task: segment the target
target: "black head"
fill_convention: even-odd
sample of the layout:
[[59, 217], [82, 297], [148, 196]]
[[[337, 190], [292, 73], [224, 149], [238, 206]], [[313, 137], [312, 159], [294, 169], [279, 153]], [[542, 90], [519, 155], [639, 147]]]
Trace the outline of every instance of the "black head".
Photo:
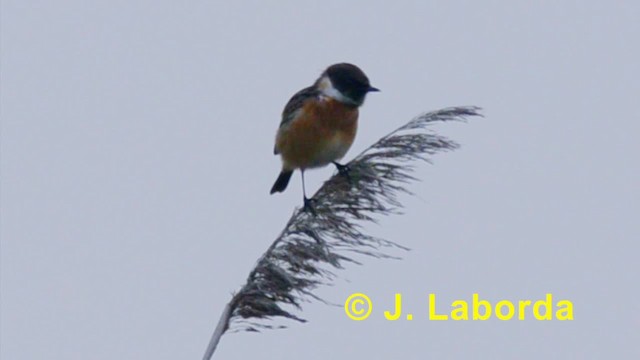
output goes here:
[[332, 87], [349, 102], [357, 106], [361, 105], [364, 101], [365, 96], [368, 92], [379, 91], [377, 88], [371, 86], [369, 80], [362, 70], [353, 64], [345, 63], [339, 63], [328, 67], [318, 81], [322, 82], [323, 78], [328, 78]]

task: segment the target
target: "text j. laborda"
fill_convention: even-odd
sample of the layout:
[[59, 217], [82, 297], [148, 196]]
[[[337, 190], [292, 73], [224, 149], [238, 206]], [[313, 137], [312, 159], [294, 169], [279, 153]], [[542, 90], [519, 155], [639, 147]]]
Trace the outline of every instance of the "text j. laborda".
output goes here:
[[[420, 316], [432, 321], [441, 321], [452, 320], [456, 321], [475, 320], [488, 320], [494, 317], [500, 320], [573, 320], [573, 302], [565, 299], [554, 301], [553, 294], [547, 293], [543, 299], [510, 301], [504, 300], [493, 303], [480, 297], [477, 293], [473, 293], [470, 300], [456, 300], [450, 303], [448, 309], [446, 305], [438, 303], [436, 294], [428, 294], [428, 311], [424, 316]], [[368, 296], [362, 293], [353, 293], [346, 300], [344, 304], [345, 313], [350, 319], [358, 321], [364, 320], [372, 316], [373, 302]], [[395, 293], [394, 302], [390, 309], [386, 309], [381, 313], [385, 319], [392, 321], [399, 320], [413, 320], [413, 314], [403, 310], [401, 293]]]

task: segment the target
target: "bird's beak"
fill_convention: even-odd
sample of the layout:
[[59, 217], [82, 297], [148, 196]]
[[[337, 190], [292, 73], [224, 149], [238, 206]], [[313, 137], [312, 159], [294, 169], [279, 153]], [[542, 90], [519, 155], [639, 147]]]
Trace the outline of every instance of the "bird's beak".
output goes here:
[[367, 91], [370, 92], [378, 92], [381, 91], [377, 88], [370, 86]]

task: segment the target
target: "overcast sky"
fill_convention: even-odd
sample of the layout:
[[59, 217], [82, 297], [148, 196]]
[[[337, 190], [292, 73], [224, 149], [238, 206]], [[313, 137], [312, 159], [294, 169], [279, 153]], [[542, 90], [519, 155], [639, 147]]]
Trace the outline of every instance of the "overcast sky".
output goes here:
[[[312, 302], [303, 307], [307, 324], [287, 323], [288, 330], [224, 335], [214, 359], [490, 359], [640, 359], [640, 250], [640, 144], [640, 3], [636, 1], [277, 1], [55, 1], [3, 0], [1, 12], [1, 359], [200, 359], [223, 307], [302, 200], [298, 174], [284, 194], [268, 195], [281, 164], [271, 151], [282, 108], [293, 93], [311, 84], [326, 66], [343, 60], [359, 65], [382, 92], [370, 95], [361, 112], [359, 132], [347, 160], [383, 135], [422, 112], [457, 105], [481, 105], [486, 118], [436, 127], [437, 131], [461, 143], [461, 150], [436, 156], [434, 165], [421, 165], [416, 174], [422, 181], [410, 186], [417, 196], [404, 196], [405, 215], [386, 218], [366, 230], [412, 248], [401, 261], [364, 259], [364, 266], [348, 266], [334, 286], [320, 289], [317, 294], [338, 304], [354, 291], [369, 294], [379, 309], [390, 307], [396, 291], [405, 294], [405, 306], [415, 308], [413, 321], [386, 322], [379, 312], [363, 323], [347, 319], [342, 308]], [[444, 310], [453, 299], [470, 299], [474, 291], [490, 301], [544, 298], [545, 293], [574, 302], [574, 322], [502, 321], [435, 322], [426, 320], [428, 293], [435, 293]], [[307, 189], [315, 191], [334, 171], [328, 168], [307, 173]]]

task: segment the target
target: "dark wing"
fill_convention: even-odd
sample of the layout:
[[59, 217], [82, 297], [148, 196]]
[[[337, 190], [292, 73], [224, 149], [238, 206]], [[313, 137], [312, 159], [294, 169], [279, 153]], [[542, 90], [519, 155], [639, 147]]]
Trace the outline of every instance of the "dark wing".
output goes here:
[[[288, 102], [285, 107], [282, 114], [282, 118], [281, 122], [279, 126], [281, 128], [287, 125], [297, 116], [298, 112], [304, 105], [307, 100], [313, 99], [318, 97], [320, 93], [314, 86], [310, 86], [299, 91], [295, 94], [292, 97]], [[274, 154], [278, 154], [278, 150], [274, 148]]]
[[280, 127], [287, 124], [295, 118], [297, 110], [301, 109], [307, 100], [315, 98], [319, 96], [319, 92], [314, 86], [310, 86], [301, 90], [292, 96], [292, 97], [286, 105], [283, 111], [281, 120]]

